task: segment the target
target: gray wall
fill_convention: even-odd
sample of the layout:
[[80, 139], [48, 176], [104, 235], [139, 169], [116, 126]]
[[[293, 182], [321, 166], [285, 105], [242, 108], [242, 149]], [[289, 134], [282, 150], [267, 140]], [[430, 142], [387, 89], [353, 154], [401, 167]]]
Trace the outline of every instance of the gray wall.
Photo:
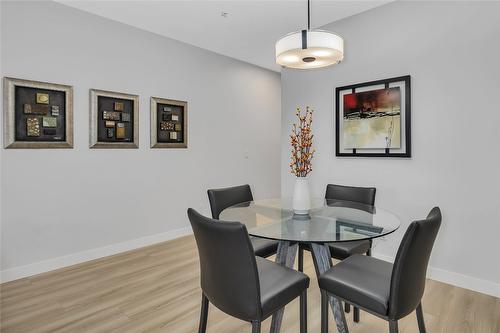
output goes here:
[[[8, 277], [87, 259], [88, 255], [77, 256], [80, 252], [148, 236], [163, 235], [153, 239], [160, 240], [188, 227], [186, 209], [191, 206], [209, 215], [206, 188], [251, 183], [257, 198], [278, 196], [280, 189], [280, 75], [276, 73], [52, 2], [1, 2], [1, 75], [74, 85], [74, 102], [75, 148], [71, 150], [1, 150], [2, 237], [1, 242], [2, 270], [8, 270]], [[89, 91], [91, 87], [140, 95], [140, 148], [136, 150], [89, 150]], [[150, 112], [149, 96], [155, 96], [189, 101], [189, 149], [149, 149]], [[93, 257], [129, 247], [129, 242], [110, 249], [91, 253]], [[50, 264], [30, 269], [29, 265], [49, 259]], [[50, 260], [71, 254], [70, 260]], [[15, 268], [28, 264], [20, 274]]]
[[[310, 180], [312, 193], [323, 197], [326, 183], [335, 183], [377, 187], [377, 204], [397, 214], [402, 220], [400, 231], [377, 243], [375, 253], [385, 258], [394, 257], [403, 233], [411, 220], [424, 217], [435, 204], [442, 208], [444, 220], [433, 254], [431, 276], [470, 288], [500, 295], [500, 262], [498, 258], [500, 230], [500, 110], [498, 100], [500, 89], [500, 3], [443, 2], [395, 2], [343, 20], [325, 27], [340, 34], [345, 40], [345, 62], [329, 69], [306, 71], [284, 70], [282, 77], [282, 193], [290, 196], [293, 190], [294, 178], [289, 171], [289, 134], [296, 106], [313, 105], [316, 109], [313, 127], [317, 152]], [[334, 89], [339, 86], [398, 76], [408, 74], [412, 75], [412, 125], [413, 159], [358, 158], [337, 158], [334, 154]]]

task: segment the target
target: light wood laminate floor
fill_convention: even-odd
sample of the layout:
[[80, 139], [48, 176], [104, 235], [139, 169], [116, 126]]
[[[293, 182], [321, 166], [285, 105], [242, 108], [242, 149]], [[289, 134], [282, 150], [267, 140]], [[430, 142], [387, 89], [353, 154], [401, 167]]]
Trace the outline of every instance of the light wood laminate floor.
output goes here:
[[[189, 236], [171, 241], [23, 279], [1, 285], [0, 331], [4, 333], [17, 332], [159, 332], [186, 333], [197, 332], [200, 301], [198, 255], [193, 237]], [[500, 299], [434, 281], [428, 279], [423, 302], [424, 314], [428, 333], [451, 332], [500, 333]], [[305, 260], [305, 271], [311, 278], [308, 299], [308, 332], [319, 332], [319, 292], [310, 255], [306, 251]], [[211, 305], [207, 333], [251, 332], [249, 324], [228, 316]], [[362, 311], [360, 323], [354, 325], [351, 314], [346, 315], [351, 333], [366, 333], [389, 332], [386, 322]], [[294, 301], [285, 310], [282, 332], [299, 332], [298, 316], [299, 312], [298, 302]], [[400, 321], [400, 331], [404, 333], [418, 333], [416, 315], [412, 314]], [[337, 332], [330, 312], [330, 332]], [[268, 332], [270, 323], [270, 318], [264, 322], [263, 332]]]

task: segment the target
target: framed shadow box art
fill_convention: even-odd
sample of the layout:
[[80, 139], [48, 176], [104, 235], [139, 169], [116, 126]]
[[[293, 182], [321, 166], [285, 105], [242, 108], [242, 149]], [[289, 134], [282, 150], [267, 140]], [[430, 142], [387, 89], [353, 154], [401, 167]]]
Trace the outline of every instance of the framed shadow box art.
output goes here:
[[4, 148], [73, 148], [73, 90], [72, 86], [4, 77]]
[[402, 157], [407, 158], [411, 157], [411, 89], [410, 75], [346, 86], [336, 88], [335, 110], [336, 144], [336, 156], [365, 157]]
[[138, 96], [129, 94], [92, 89], [90, 89], [90, 148], [138, 148], [139, 141], [138, 126], [139, 117], [138, 112], [139, 105]]
[[151, 97], [151, 148], [187, 148], [187, 102], [154, 97]]

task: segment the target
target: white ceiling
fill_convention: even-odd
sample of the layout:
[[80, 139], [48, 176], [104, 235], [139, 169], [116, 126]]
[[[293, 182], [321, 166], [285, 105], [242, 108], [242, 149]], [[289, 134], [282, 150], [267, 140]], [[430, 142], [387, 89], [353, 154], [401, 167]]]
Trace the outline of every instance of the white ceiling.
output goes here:
[[[275, 64], [274, 47], [276, 40], [287, 33], [303, 29], [307, 21], [307, 0], [250, 1], [246, 0], [220, 1], [151, 1], [147, 0], [131, 1], [89, 1], [59, 0], [69, 6], [190, 44], [276, 71], [281, 69]], [[311, 28], [319, 27], [334, 21], [356, 14], [389, 2], [390, 0], [355, 1], [311, 0]], [[222, 17], [221, 12], [228, 12], [227, 17]]]

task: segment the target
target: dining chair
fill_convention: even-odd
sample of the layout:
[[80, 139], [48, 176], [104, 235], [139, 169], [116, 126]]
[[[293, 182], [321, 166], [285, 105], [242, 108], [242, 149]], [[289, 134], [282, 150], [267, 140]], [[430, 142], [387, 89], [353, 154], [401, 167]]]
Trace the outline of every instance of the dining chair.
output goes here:
[[[218, 220], [221, 212], [225, 209], [231, 206], [242, 203], [253, 201], [253, 197], [250, 186], [248, 184], [244, 185], [217, 189], [209, 189], [207, 192], [211, 208], [212, 218]], [[256, 255], [265, 258], [270, 256], [276, 254], [278, 245], [277, 241], [254, 237], [250, 237]]]
[[426, 219], [412, 222], [407, 229], [401, 242], [395, 259], [394, 264], [370, 257], [357, 254], [349, 257], [333, 267], [319, 277], [318, 281], [321, 291], [321, 333], [328, 333], [328, 297], [332, 295], [388, 321], [390, 333], [398, 333], [398, 320], [415, 310], [420, 333], [426, 332], [421, 301], [425, 287], [427, 267], [434, 242], [441, 224], [441, 210], [435, 206], [430, 212]]
[[[332, 184], [328, 184], [326, 188], [325, 199], [329, 200], [348, 201], [364, 204], [370, 206], [374, 206], [376, 192], [376, 188], [372, 187], [361, 187], [347, 186]], [[342, 260], [354, 254], [365, 254], [371, 257], [371, 240], [361, 240], [357, 241], [353, 241], [333, 243], [329, 243], [330, 252], [333, 258], [340, 260]], [[299, 271], [303, 271], [303, 250], [309, 250], [308, 246], [302, 246], [299, 248], [298, 261]], [[359, 322], [359, 308], [354, 308], [353, 318], [354, 322]], [[350, 312], [350, 305], [345, 302], [345, 312]]]
[[[328, 184], [326, 190], [325, 199], [329, 200], [350, 201], [365, 204], [370, 206], [374, 206], [376, 192], [376, 188], [372, 187], [361, 187], [345, 186], [332, 184]], [[330, 251], [333, 258], [342, 260], [354, 254], [364, 254], [371, 255], [371, 240], [362, 240], [360, 241], [354, 241], [335, 243], [330, 243]]]
[[199, 254], [202, 296], [201, 312], [198, 333], [206, 332], [209, 302], [227, 314], [245, 321], [252, 322], [252, 333], [259, 333], [262, 321], [296, 298], [300, 296], [300, 333], [307, 333], [307, 313], [306, 304], [309, 279], [307, 275], [279, 265], [266, 259], [255, 256], [246, 228], [242, 223], [219, 221], [205, 217], [190, 208], [187, 213], [193, 230]]

